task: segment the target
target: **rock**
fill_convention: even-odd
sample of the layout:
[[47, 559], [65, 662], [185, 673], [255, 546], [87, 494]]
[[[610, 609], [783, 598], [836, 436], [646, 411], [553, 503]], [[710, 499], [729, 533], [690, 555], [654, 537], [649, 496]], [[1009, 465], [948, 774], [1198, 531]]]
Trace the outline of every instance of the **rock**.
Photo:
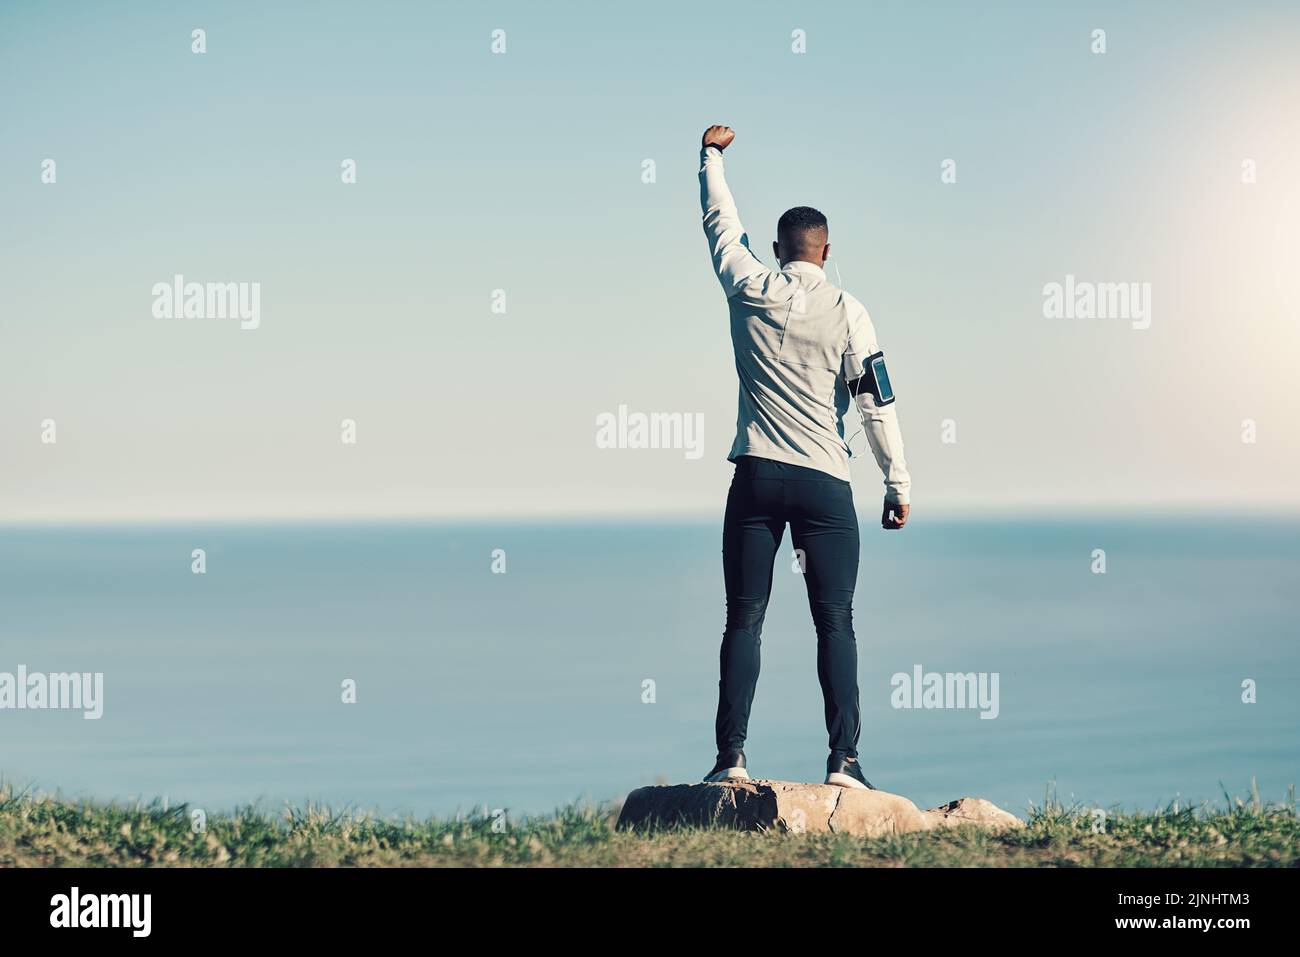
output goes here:
[[939, 826], [951, 827], [966, 823], [975, 824], [994, 830], [1005, 830], [1024, 826], [1024, 822], [1014, 815], [981, 798], [966, 797], [923, 812], [934, 817]]
[[874, 837], [970, 824], [995, 831], [1023, 826], [1023, 821], [983, 799], [967, 797], [924, 812], [904, 797], [877, 790], [846, 789], [831, 785], [756, 780], [706, 784], [640, 787], [627, 796], [617, 823], [618, 828], [690, 826], [792, 832], [832, 832]]

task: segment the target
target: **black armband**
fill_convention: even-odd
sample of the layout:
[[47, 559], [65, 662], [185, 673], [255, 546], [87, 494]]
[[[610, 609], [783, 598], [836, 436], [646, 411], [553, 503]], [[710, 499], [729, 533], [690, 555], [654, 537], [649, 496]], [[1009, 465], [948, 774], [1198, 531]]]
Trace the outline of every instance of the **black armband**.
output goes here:
[[848, 383], [850, 394], [855, 397], [863, 393], [870, 392], [879, 407], [895, 402], [895, 397], [885, 364], [883, 352], [876, 352], [863, 361], [863, 374]]

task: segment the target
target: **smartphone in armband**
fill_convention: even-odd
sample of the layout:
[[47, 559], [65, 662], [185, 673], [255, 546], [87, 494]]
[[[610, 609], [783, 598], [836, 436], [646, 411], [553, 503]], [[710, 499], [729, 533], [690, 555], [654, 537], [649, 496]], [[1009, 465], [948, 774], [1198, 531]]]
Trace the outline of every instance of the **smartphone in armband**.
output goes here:
[[895, 397], [884, 360], [883, 352], [878, 352], [867, 361], [874, 383], [873, 393], [878, 405], [885, 405], [894, 402]]
[[877, 352], [866, 359], [863, 364], [863, 375], [852, 384], [854, 396], [869, 389], [878, 407], [894, 403], [895, 397], [885, 363], [883, 352]]

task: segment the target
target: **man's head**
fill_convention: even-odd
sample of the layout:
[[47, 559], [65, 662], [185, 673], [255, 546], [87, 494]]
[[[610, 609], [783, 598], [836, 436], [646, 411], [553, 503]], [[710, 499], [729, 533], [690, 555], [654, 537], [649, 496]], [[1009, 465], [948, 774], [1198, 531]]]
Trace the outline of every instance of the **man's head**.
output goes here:
[[799, 206], [788, 210], [778, 219], [777, 238], [773, 245], [774, 253], [782, 266], [794, 260], [809, 262], [821, 268], [829, 256], [828, 227], [826, 216], [812, 207]]

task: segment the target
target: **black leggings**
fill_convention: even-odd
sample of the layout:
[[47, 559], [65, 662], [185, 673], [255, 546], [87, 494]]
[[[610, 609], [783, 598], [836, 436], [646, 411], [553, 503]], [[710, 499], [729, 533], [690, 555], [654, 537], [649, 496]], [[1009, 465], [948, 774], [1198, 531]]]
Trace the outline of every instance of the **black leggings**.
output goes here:
[[748, 721], [760, 668], [760, 636], [772, 584], [773, 566], [788, 521], [795, 549], [802, 552], [801, 563], [818, 641], [817, 665], [831, 750], [855, 756], [860, 731], [856, 644], [852, 624], [852, 603], [859, 557], [859, 531], [849, 483], [814, 469], [748, 456], [738, 457], [726, 507], [723, 538], [723, 560], [728, 615], [720, 653], [719, 702], [715, 726], [719, 753], [741, 750], [746, 739]]

